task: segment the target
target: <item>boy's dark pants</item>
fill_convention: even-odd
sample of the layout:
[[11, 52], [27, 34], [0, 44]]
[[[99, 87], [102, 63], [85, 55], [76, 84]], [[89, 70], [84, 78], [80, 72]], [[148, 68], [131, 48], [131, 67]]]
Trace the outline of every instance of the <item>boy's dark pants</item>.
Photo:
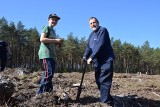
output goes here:
[[53, 58], [45, 58], [47, 59], [43, 59], [43, 63], [45, 71], [42, 77], [40, 84], [40, 88], [37, 93], [38, 94], [47, 92], [51, 92], [53, 90], [52, 79], [54, 74], [55, 68], [55, 62]]

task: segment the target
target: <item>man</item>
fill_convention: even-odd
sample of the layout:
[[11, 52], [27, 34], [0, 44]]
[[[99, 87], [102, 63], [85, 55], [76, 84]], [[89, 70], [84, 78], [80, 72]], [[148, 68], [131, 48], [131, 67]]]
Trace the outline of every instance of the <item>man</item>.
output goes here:
[[59, 17], [55, 14], [50, 14], [48, 18], [48, 26], [43, 27], [40, 39], [41, 44], [40, 47], [38, 54], [39, 54], [39, 59], [43, 61], [43, 64], [45, 71], [42, 77], [40, 84], [40, 88], [37, 93], [38, 94], [47, 92], [51, 92], [53, 89], [52, 83], [52, 79], [54, 74], [55, 68], [55, 59], [54, 61], [55, 55], [55, 46], [57, 45], [61, 45], [63, 43], [63, 39], [56, 39], [56, 34], [54, 30], [53, 31], [53, 27], [55, 27], [60, 19], [60, 17]]
[[85, 62], [86, 60], [87, 64], [91, 64], [92, 61], [94, 63], [95, 75], [96, 83], [100, 92], [100, 102], [107, 103], [107, 104], [112, 106], [113, 104], [113, 99], [110, 93], [111, 83], [112, 85], [113, 71], [113, 61], [115, 57], [113, 51], [110, 40], [109, 34], [106, 28], [101, 26], [99, 26], [99, 22], [97, 18], [95, 17], [91, 17], [89, 20], [89, 24], [91, 29], [93, 30], [90, 35], [89, 37], [87, 46], [85, 51], [83, 57], [82, 61]]
[[6, 41], [0, 41], [0, 57], [1, 67], [0, 72], [4, 71], [5, 68], [8, 60], [11, 55], [11, 52], [9, 47]]

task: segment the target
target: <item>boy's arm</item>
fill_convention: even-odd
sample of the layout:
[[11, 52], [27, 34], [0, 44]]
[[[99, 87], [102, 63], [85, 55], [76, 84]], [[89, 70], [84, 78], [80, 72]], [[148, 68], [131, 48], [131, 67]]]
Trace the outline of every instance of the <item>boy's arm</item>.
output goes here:
[[59, 44], [63, 43], [63, 39], [55, 39], [47, 38], [47, 34], [46, 33], [42, 33], [40, 38], [40, 42], [47, 43], [52, 43]]

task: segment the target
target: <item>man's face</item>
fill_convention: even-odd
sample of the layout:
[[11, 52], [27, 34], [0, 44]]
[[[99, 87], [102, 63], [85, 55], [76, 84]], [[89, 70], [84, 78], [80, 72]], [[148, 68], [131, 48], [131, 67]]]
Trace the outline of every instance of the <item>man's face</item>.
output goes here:
[[89, 23], [90, 27], [93, 31], [97, 30], [97, 29], [99, 26], [98, 21], [97, 23], [96, 19], [92, 18], [94, 19], [89, 20]]
[[55, 17], [50, 18], [48, 19], [49, 25], [53, 27], [57, 25], [58, 21], [59, 20]]

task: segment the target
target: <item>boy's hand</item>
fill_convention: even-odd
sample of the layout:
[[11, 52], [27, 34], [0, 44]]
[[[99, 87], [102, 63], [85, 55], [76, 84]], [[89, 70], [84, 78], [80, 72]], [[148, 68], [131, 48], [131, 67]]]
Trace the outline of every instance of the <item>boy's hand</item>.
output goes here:
[[64, 41], [63, 37], [62, 39], [56, 39], [59, 41], [58, 46], [58, 47], [62, 47], [61, 46]]
[[57, 44], [62, 44], [64, 41], [64, 39], [58, 39], [60, 38], [56, 39], [57, 40]]
[[61, 44], [65, 41], [63, 40], [65, 39], [61, 38]]

